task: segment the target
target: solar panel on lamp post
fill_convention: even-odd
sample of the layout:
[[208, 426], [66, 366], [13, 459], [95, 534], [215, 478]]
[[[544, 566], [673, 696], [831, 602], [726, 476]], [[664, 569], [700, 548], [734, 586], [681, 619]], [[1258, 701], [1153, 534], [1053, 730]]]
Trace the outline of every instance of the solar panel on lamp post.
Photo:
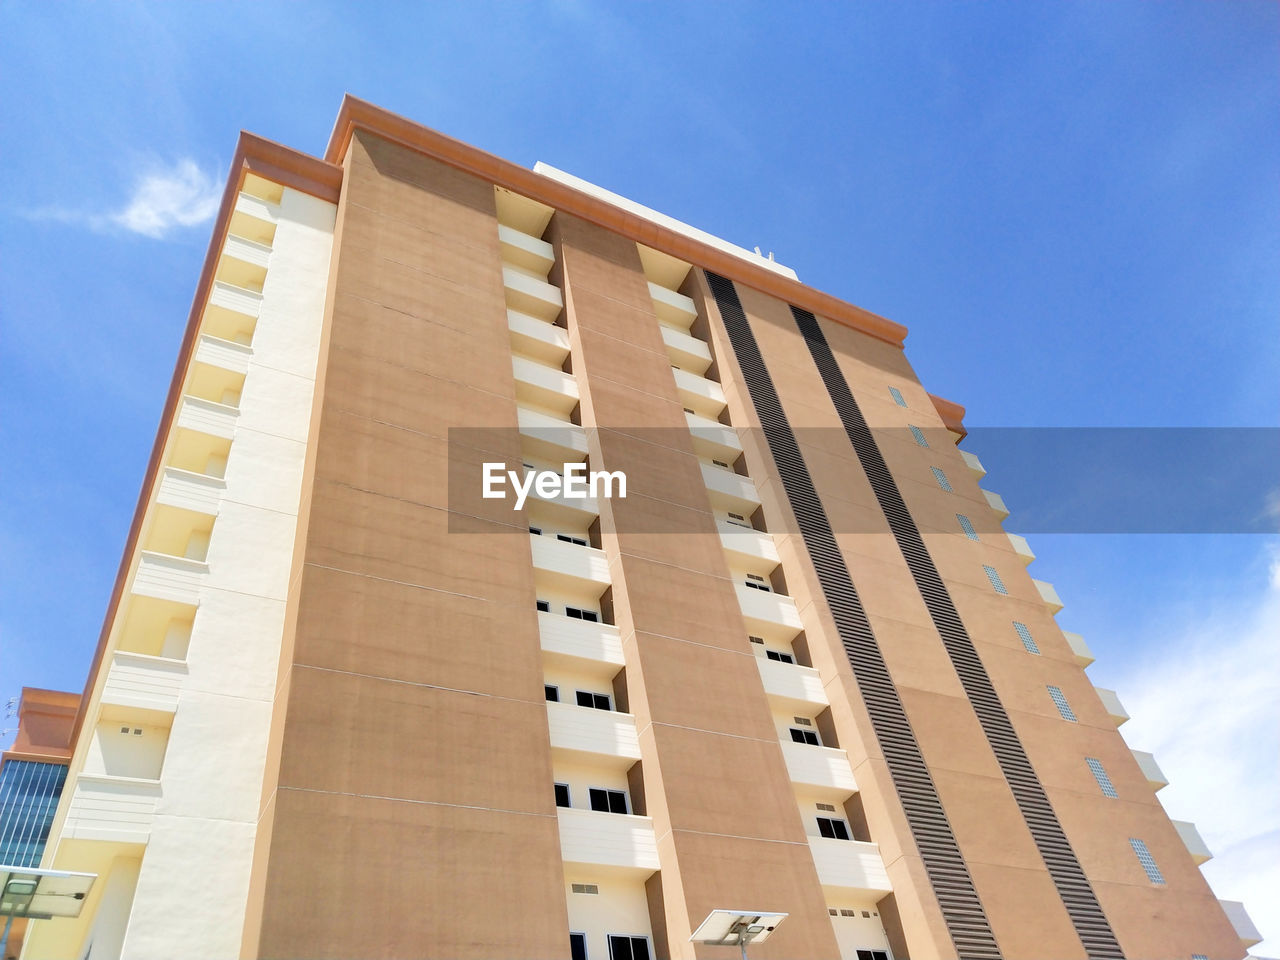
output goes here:
[[742, 960], [747, 959], [747, 945], [755, 943], [763, 943], [789, 914], [776, 912], [722, 909], [711, 911], [691, 936], [690, 941], [712, 945], [735, 945], [739, 947]]
[[0, 936], [0, 958], [5, 954], [14, 917], [32, 919], [75, 918], [79, 916], [97, 875], [93, 874], [31, 868], [0, 866], [0, 914], [6, 917], [3, 932]]

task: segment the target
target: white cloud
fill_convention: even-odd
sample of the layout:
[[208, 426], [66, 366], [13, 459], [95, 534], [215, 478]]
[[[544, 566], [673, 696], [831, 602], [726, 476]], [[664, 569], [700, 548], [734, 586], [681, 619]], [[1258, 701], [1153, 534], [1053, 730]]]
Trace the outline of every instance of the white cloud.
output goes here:
[[137, 180], [130, 198], [119, 210], [107, 213], [96, 213], [73, 209], [52, 207], [26, 212], [28, 219], [81, 224], [100, 231], [122, 230], [161, 240], [177, 229], [208, 223], [216, 213], [221, 199], [221, 187], [213, 175], [206, 172], [191, 158], [183, 158], [168, 166], [155, 166]]
[[1280, 556], [1272, 552], [1268, 589], [1249, 610], [1212, 610], [1164, 639], [1161, 659], [1135, 664], [1117, 686], [1132, 718], [1123, 729], [1125, 739], [1132, 747], [1153, 752], [1170, 783], [1158, 796], [1171, 817], [1194, 822], [1215, 857], [1202, 870], [1219, 898], [1243, 901], [1266, 940], [1253, 950], [1263, 954], [1280, 951], [1280, 758], [1280, 680], [1277, 654], [1280, 649]]

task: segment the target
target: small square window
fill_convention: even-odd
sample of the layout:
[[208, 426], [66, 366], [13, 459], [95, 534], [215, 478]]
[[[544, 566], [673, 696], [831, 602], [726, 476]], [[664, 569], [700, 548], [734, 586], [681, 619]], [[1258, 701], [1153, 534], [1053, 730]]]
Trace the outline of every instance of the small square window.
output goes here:
[[550, 602], [543, 600], [536, 600], [536, 608], [538, 612], [550, 612]]
[[795, 663], [793, 655], [772, 650], [766, 650], [766, 657], [770, 660], [791, 664]]
[[571, 807], [569, 785], [562, 783], [554, 783], [555, 800], [556, 806], [562, 808], [567, 808]]
[[821, 745], [818, 735], [815, 731], [806, 729], [790, 728], [789, 732], [793, 742], [817, 746]]
[[822, 817], [816, 817], [821, 836], [829, 839], [848, 840], [852, 839], [845, 821], [841, 819]]
[[557, 685], [544, 684], [544, 689], [545, 699], [549, 702], [559, 702], [559, 694]]
[[612, 709], [609, 695], [579, 690], [576, 693], [576, 705], [585, 707], [608, 711]]
[[529, 526], [529, 533], [532, 535], [542, 535], [542, 529], [538, 527]]
[[570, 960], [588, 960], [586, 944], [586, 937], [585, 933], [570, 933], [570, 948], [571, 946]]
[[590, 806], [593, 811], [620, 814], [628, 814], [626, 793], [622, 791], [599, 788], [589, 788], [589, 794]]

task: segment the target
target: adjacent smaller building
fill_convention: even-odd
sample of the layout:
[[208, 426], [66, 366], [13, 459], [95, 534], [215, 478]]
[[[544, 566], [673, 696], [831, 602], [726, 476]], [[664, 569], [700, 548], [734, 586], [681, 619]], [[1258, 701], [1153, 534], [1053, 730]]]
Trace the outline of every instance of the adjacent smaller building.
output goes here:
[[[23, 689], [19, 707], [19, 727], [13, 747], [0, 755], [0, 866], [39, 867], [67, 773], [75, 718], [81, 698], [78, 694], [28, 687]], [[20, 955], [27, 921], [17, 918], [13, 926], [3, 960]]]

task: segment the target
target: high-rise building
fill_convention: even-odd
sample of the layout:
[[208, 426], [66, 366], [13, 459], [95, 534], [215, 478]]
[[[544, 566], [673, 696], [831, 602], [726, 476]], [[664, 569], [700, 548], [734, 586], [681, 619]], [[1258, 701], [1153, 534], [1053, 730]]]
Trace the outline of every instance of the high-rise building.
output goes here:
[[[999, 529], [1006, 512], [973, 454], [959, 451], [963, 409], [928, 394], [904, 356], [903, 327], [802, 284], [788, 268], [549, 168], [525, 169], [349, 97], [322, 159], [242, 135], [77, 722], [74, 756], [44, 866], [99, 874], [80, 921], [35, 922], [27, 944], [31, 958], [713, 958], [732, 954], [689, 938], [713, 908], [787, 914], [754, 957], [817, 960], [969, 958], [1241, 958], [1248, 922], [1225, 912], [1197, 868], [1208, 855], [1192, 826], [1171, 822], [1155, 795], [1163, 780], [1152, 758], [1131, 752], [1116, 729], [1126, 718], [1115, 694], [1091, 685], [1085, 641], [1058, 628], [1055, 590], [1027, 573], [1029, 546]], [[562, 487], [596, 474], [593, 496]]]

